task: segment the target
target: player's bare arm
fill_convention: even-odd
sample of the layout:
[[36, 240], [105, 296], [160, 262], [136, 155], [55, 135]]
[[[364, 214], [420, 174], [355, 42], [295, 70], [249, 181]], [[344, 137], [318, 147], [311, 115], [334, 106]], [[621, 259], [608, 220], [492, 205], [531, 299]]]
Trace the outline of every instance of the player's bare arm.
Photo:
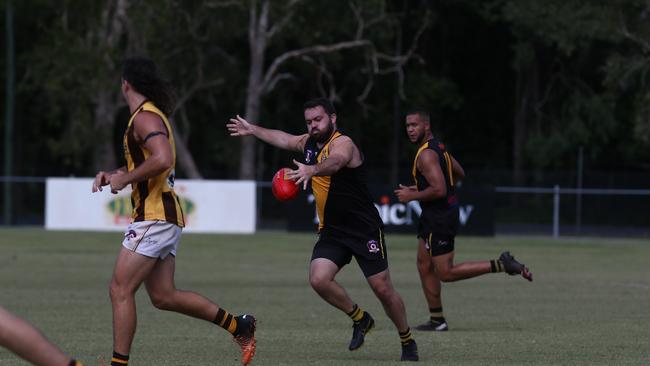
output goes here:
[[303, 151], [306, 142], [308, 138], [308, 134], [298, 135], [294, 135], [278, 130], [264, 128], [246, 121], [245, 119], [238, 115], [236, 117], [230, 119], [226, 126], [230, 133], [230, 136], [247, 136], [251, 135], [265, 142], [282, 149], [293, 151]]
[[348, 166], [356, 166], [360, 165], [361, 156], [355, 157], [355, 145], [349, 137], [345, 136], [341, 136], [330, 143], [329, 153], [328, 158], [315, 165], [306, 165], [299, 162], [294, 159], [293, 161], [297, 168], [286, 173], [287, 178], [295, 180], [297, 185], [303, 183], [303, 189], [306, 189], [308, 181], [314, 176], [328, 176], [334, 174], [342, 168]]
[[443, 173], [438, 163], [439, 159], [438, 155], [434, 150], [426, 149], [418, 156], [417, 167], [429, 184], [429, 187], [421, 191], [409, 187], [401, 186], [395, 192], [400, 202], [408, 202], [412, 200], [425, 201], [431, 201], [443, 197], [447, 194], [445, 180]]
[[173, 165], [173, 156], [167, 129], [162, 120], [156, 114], [144, 111], [138, 114], [133, 122], [136, 140], [146, 148], [151, 154], [142, 164], [132, 171], [111, 176], [110, 181], [111, 189], [114, 193], [122, 189], [127, 185], [135, 182], [139, 182], [162, 173]]
[[458, 161], [450, 154], [448, 155], [451, 157], [452, 163], [452, 171], [453, 175], [456, 180], [461, 180], [465, 178], [465, 174], [464, 170]]

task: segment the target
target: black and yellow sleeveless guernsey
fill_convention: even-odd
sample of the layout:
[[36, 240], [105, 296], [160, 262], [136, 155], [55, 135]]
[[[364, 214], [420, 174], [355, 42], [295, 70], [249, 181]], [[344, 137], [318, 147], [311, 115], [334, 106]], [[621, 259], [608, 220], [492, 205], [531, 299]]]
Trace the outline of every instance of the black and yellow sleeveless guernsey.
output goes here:
[[415, 157], [412, 170], [412, 175], [419, 192], [430, 186], [426, 179], [417, 168], [417, 161], [421, 153], [426, 149], [430, 149], [436, 152], [439, 158], [438, 162], [444, 176], [447, 192], [446, 196], [432, 201], [420, 201], [420, 205], [422, 209], [418, 229], [418, 237], [424, 239], [426, 248], [431, 256], [435, 256], [445, 254], [454, 250], [454, 239], [457, 233], [459, 222], [459, 209], [458, 200], [455, 189], [455, 183], [453, 177], [451, 158], [443, 143], [434, 139], [431, 139], [424, 143], [418, 150]]
[[[332, 260], [340, 268], [351, 261], [352, 256], [355, 257], [366, 277], [379, 273], [387, 268], [387, 254], [383, 234], [383, 223], [374, 204], [366, 183], [364, 163], [355, 168], [344, 167], [330, 176], [312, 176], [312, 188], [315, 199], [319, 221], [319, 239], [314, 248], [312, 259], [319, 258], [326, 258]], [[322, 147], [318, 148], [315, 140], [310, 137], [305, 144], [304, 152], [305, 164], [310, 165], [315, 165], [327, 159], [329, 155], [330, 143], [344, 134], [336, 130]]]
[[169, 222], [181, 227], [185, 227], [185, 222], [179, 199], [173, 190], [174, 182], [174, 173], [176, 157], [175, 143], [170, 123], [165, 115], [151, 101], [145, 101], [131, 116], [123, 140], [126, 161], [128, 171], [132, 171], [144, 162], [151, 154], [135, 138], [133, 122], [137, 114], [143, 111], [154, 113], [160, 117], [166, 128], [166, 133], [172, 148], [173, 163], [171, 168], [157, 176], [132, 184], [132, 190], [131, 200], [133, 208], [132, 218], [134, 222], [159, 220]]

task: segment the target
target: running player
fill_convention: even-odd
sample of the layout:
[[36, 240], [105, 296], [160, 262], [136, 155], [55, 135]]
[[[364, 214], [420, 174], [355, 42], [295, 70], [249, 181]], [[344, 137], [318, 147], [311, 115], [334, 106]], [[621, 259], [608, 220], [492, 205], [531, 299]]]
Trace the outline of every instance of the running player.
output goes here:
[[173, 110], [173, 95], [167, 84], [160, 77], [153, 62], [143, 58], [133, 58], [125, 60], [122, 78], [122, 92], [131, 112], [130, 118], [123, 142], [127, 165], [112, 172], [99, 171], [92, 186], [92, 192], [102, 191], [102, 186], [110, 185], [111, 191], [115, 193], [132, 184], [133, 221], [128, 227], [115, 266], [110, 287], [110, 294], [113, 310], [113, 331], [114, 347], [111, 366], [127, 366], [136, 325], [135, 293], [143, 282], [154, 306], [162, 310], [172, 311], [213, 322], [231, 333], [241, 348], [243, 365], [247, 365], [253, 358], [256, 346], [254, 335], [257, 320], [251, 315], [235, 316], [199, 294], [176, 289], [174, 282], [175, 259], [185, 221], [179, 200], [174, 191], [175, 145], [173, 132], [167, 117]]
[[406, 114], [406, 131], [411, 142], [419, 146], [413, 164], [412, 173], [415, 185], [409, 186], [400, 185], [395, 193], [400, 202], [405, 203], [414, 200], [418, 200], [422, 209], [418, 230], [417, 266], [426, 300], [429, 306], [430, 318], [426, 323], [416, 326], [416, 330], [431, 331], [445, 331], [449, 328], [443, 314], [440, 281], [448, 282], [466, 279], [489, 273], [505, 272], [511, 275], [520, 275], [532, 282], [532, 274], [527, 267], [520, 263], [508, 252], [503, 252], [499, 258], [494, 260], [454, 263], [454, 252], [455, 238], [459, 223], [459, 214], [458, 201], [455, 190], [456, 182], [464, 177], [464, 171], [461, 166], [446, 149], [443, 143], [435, 139], [431, 131], [429, 114], [425, 109], [416, 108]]
[[366, 186], [362, 154], [354, 142], [347, 136], [337, 130], [337, 116], [333, 105], [326, 99], [316, 99], [306, 102], [303, 109], [308, 133], [297, 136], [277, 130], [266, 129], [250, 123], [238, 116], [230, 120], [227, 126], [231, 136], [253, 136], [280, 148], [304, 153], [304, 163], [294, 161], [298, 168], [287, 173], [287, 177], [294, 180], [305, 188], [310, 180], [315, 198], [319, 220], [319, 237], [314, 247], [310, 265], [309, 281], [312, 287], [326, 302], [346, 313], [353, 320], [353, 333], [348, 350], [355, 350], [363, 346], [365, 335], [374, 327], [374, 320], [369, 313], [361, 309], [350, 297], [345, 290], [335, 279], [338, 272], [354, 257], [375, 294], [399, 332], [402, 348], [401, 359], [405, 361], [418, 361], [417, 346], [411, 335], [402, 298], [393, 288], [388, 268], [387, 253], [383, 232], [383, 224]]

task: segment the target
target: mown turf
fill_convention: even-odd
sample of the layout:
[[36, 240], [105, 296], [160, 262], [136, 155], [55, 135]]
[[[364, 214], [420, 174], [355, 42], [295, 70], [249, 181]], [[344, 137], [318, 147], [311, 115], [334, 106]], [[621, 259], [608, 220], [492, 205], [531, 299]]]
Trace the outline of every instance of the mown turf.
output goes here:
[[[557, 240], [523, 237], [477, 238], [460, 237], [457, 242], [457, 261], [495, 258], [506, 248], [534, 270], [535, 283], [501, 274], [443, 285], [444, 308], [452, 331], [445, 333], [414, 333], [419, 346], [422, 364], [438, 365], [650, 365], [650, 241], [590, 239]], [[344, 314], [326, 304], [308, 287], [307, 267], [315, 236], [277, 233], [262, 233], [250, 236], [204, 235], [184, 235], [177, 262], [177, 287], [203, 293], [231, 312], [250, 312], [258, 316], [258, 354], [252, 365], [399, 365], [400, 348], [397, 333], [370, 290], [354, 261], [338, 277], [355, 301], [374, 315], [377, 325], [362, 349], [351, 353], [347, 349], [352, 324]], [[0, 305], [32, 322], [69, 353], [94, 366], [97, 355], [111, 355], [111, 311], [107, 288], [121, 237], [120, 233], [50, 232], [38, 229], [0, 229]], [[152, 308], [143, 289], [138, 294], [138, 327], [129, 365], [239, 365], [239, 352], [226, 332], [209, 323]], [[411, 325], [426, 320], [427, 312], [415, 267], [415, 239], [411, 236], [387, 236], [393, 284], [404, 297]], [[0, 349], [0, 365], [26, 365], [6, 350]]]

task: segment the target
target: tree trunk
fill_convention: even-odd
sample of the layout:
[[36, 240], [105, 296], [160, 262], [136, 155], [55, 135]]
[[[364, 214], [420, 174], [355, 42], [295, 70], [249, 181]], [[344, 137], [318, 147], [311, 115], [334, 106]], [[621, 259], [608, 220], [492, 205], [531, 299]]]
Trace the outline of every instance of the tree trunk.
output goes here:
[[172, 126], [176, 148], [176, 158], [177, 166], [182, 169], [182, 170], [189, 179], [203, 179], [203, 177], [199, 171], [191, 154], [187, 146], [186, 141], [180, 134], [179, 130], [176, 127], [174, 122], [170, 119], [170, 123]]
[[[263, 87], [265, 53], [267, 42], [267, 33], [269, 2], [264, 0], [259, 18], [257, 15], [257, 7], [255, 1], [252, 1], [249, 23], [249, 43], [251, 62], [249, 72], [245, 111], [245, 119], [253, 123], [259, 123], [261, 100], [263, 93], [262, 87]], [[239, 174], [240, 179], [254, 180], [256, 175], [255, 162], [256, 141], [254, 137], [243, 137], [241, 144], [241, 155]]]
[[[390, 183], [392, 187], [397, 187], [399, 180], [399, 157], [400, 139], [404, 137], [401, 132], [402, 120], [401, 105], [402, 107], [401, 99], [396, 91], [393, 97], [393, 118], [391, 139], [390, 146]], [[407, 186], [408, 182], [406, 182]]]
[[[251, 136], [242, 137], [241, 146], [241, 155], [239, 175], [240, 179], [251, 180], [255, 179], [256, 164], [255, 163], [256, 138]], [[258, 90], [256, 90], [261, 82], [261, 77], [258, 83], [253, 85], [254, 81], [253, 81], [252, 72], [249, 81], [249, 90], [247, 94], [245, 113], [245, 119], [253, 123], [259, 123], [260, 108], [261, 100], [261, 95]]]
[[97, 96], [97, 104], [95, 107], [95, 122], [96, 140], [97, 144], [93, 153], [93, 162], [95, 171], [103, 170], [105, 171], [117, 168], [116, 164], [113, 134], [114, 126], [118, 105], [115, 101], [114, 94], [106, 90], [99, 90]]
[[[400, 139], [404, 135], [400, 134], [402, 123], [402, 108], [401, 97], [399, 92], [400, 88], [400, 74], [396, 71], [395, 76], [396, 84], [393, 95], [393, 118], [391, 139], [390, 146], [390, 183], [392, 187], [397, 187], [399, 178], [399, 155]], [[402, 55], [402, 28], [401, 21], [397, 31], [395, 42], [395, 55]]]
[[514, 185], [519, 186], [525, 184], [524, 168], [526, 143], [528, 139], [530, 122], [537, 117], [536, 106], [539, 99], [539, 75], [534, 45], [526, 45], [530, 48], [531, 54], [528, 59], [521, 61], [516, 64], [516, 69], [515, 110], [513, 122], [513, 177]]
[[527, 100], [523, 90], [524, 78], [522, 69], [518, 69], [516, 79], [515, 100], [515, 110], [513, 122], [513, 184], [516, 186], [521, 186], [524, 182], [523, 172], [524, 154], [524, 148], [526, 140], [527, 129], [526, 122], [526, 106]]
[[[95, 129], [98, 137], [96, 147], [93, 152], [93, 160], [96, 171], [115, 169], [117, 166], [113, 135], [116, 116], [121, 97], [117, 91], [106, 89], [98, 89], [95, 99], [97, 103], [95, 107]], [[112, 74], [117, 69], [110, 53], [115, 51], [116, 46], [124, 33], [124, 22], [129, 4], [127, 0], [119, 0], [114, 2], [107, 1], [102, 15], [102, 20], [97, 26], [96, 31], [99, 43], [102, 50], [106, 68], [103, 70]]]

